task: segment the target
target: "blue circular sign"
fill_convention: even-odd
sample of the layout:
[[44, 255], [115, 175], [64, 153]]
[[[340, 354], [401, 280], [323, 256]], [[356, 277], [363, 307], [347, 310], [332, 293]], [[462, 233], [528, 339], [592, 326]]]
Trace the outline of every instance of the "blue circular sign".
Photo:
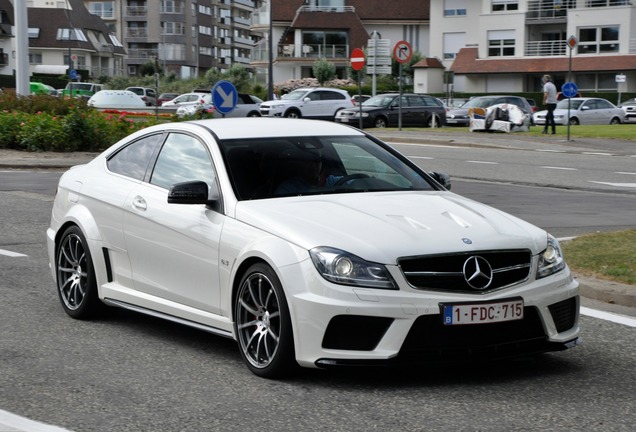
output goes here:
[[216, 83], [212, 89], [211, 96], [214, 107], [216, 111], [222, 114], [227, 114], [233, 111], [236, 106], [238, 99], [238, 93], [234, 85], [228, 81], [223, 80]]
[[576, 96], [578, 93], [578, 89], [575, 83], [571, 82], [567, 82], [565, 83], [564, 83], [561, 90], [563, 95], [567, 98], [571, 98]]

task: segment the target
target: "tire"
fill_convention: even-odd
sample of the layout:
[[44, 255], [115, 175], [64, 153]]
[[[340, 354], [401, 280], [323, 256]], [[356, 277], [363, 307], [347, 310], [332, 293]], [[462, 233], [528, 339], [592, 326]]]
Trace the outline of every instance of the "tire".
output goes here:
[[246, 116], [249, 117], [261, 117], [260, 113], [256, 112], [251, 112]]
[[388, 122], [386, 118], [382, 116], [378, 117], [377, 117], [374, 122], [374, 127], [377, 128], [384, 128], [388, 127]]
[[92, 258], [85, 237], [78, 226], [70, 226], [63, 234], [57, 246], [56, 255], [56, 268], [57, 290], [64, 311], [74, 319], [89, 319], [97, 317], [105, 306], [98, 297], [97, 286]]
[[569, 119], [569, 124], [575, 126], [580, 124], [578, 118], [574, 117]]
[[611, 119], [610, 124], [610, 125], [614, 125], [619, 124], [621, 123], [620, 119], [617, 117], [615, 117]]
[[290, 374], [297, 366], [294, 357], [293, 335], [289, 311], [281, 283], [273, 270], [265, 264], [259, 263], [250, 267], [241, 279], [234, 303], [234, 327], [241, 356], [249, 369], [258, 376], [266, 378], [277, 378]]
[[290, 110], [285, 113], [284, 117], [289, 118], [293, 118], [297, 119], [302, 117], [301, 116], [300, 112], [294, 109], [292, 110]]

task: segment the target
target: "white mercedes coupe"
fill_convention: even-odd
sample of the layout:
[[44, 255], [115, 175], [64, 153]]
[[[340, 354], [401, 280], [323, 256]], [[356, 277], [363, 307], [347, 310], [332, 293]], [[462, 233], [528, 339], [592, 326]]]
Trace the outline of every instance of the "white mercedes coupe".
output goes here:
[[89, 163], [69, 169], [59, 181], [47, 237], [50, 267], [64, 311], [76, 320], [101, 317], [112, 305], [156, 316], [236, 340], [247, 367], [259, 377], [282, 377], [300, 366], [318, 368], [361, 365], [415, 365], [423, 363], [489, 361], [571, 348], [579, 342], [579, 291], [555, 238], [541, 229], [508, 214], [450, 192], [450, 179], [444, 174], [426, 172], [385, 143], [360, 130], [330, 122], [297, 119], [239, 118], [170, 123], [148, 127], [118, 142]]

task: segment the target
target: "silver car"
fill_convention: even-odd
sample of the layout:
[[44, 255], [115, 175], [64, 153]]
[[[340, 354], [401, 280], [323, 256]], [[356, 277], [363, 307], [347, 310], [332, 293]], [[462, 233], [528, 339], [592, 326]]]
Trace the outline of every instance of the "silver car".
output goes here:
[[[556, 125], [567, 125], [569, 117], [569, 125], [610, 124], [619, 124], [625, 122], [625, 112], [608, 101], [600, 98], [572, 98], [559, 101], [554, 112], [554, 117]], [[545, 120], [547, 111], [543, 110], [534, 114], [534, 123], [537, 125], [545, 125]]]

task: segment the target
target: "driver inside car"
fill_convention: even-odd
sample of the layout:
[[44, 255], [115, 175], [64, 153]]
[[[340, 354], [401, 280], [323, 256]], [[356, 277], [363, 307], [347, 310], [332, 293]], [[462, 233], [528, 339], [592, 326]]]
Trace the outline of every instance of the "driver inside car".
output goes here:
[[335, 185], [343, 176], [327, 175], [323, 170], [323, 159], [320, 151], [314, 150], [298, 149], [286, 155], [287, 162], [286, 167], [291, 168], [289, 176], [279, 184], [275, 191], [275, 195], [290, 195], [299, 194], [311, 191], [318, 187], [330, 187]]

